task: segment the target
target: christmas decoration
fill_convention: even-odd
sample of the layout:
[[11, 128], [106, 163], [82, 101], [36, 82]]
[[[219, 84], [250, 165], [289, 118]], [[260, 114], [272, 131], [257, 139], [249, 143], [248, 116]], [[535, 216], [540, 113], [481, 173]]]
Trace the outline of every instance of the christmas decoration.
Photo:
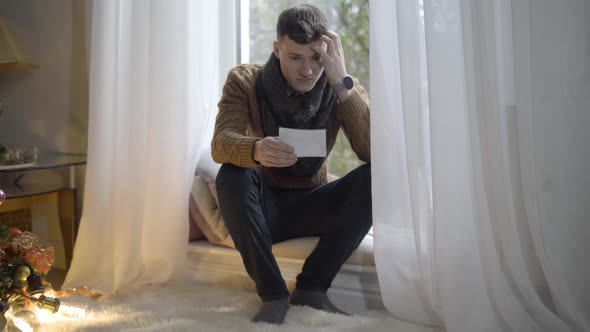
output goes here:
[[44, 279], [55, 260], [54, 248], [41, 245], [37, 236], [31, 232], [23, 231], [0, 224], [0, 314], [0, 330], [6, 329], [10, 331], [35, 331], [39, 329], [40, 324], [35, 313], [40, 310], [47, 310], [52, 313], [59, 312], [77, 318], [85, 318], [88, 309], [65, 305], [57, 298], [49, 297], [44, 294], [48, 291], [52, 291], [52, 286]]

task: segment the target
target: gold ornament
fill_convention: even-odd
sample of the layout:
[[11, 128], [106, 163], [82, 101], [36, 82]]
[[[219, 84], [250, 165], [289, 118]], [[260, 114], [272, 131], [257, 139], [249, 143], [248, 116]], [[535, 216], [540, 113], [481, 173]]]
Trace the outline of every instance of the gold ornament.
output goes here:
[[15, 270], [14, 275], [15, 284], [19, 287], [25, 287], [28, 285], [27, 278], [31, 275], [31, 271], [29, 267], [25, 265], [21, 265]]

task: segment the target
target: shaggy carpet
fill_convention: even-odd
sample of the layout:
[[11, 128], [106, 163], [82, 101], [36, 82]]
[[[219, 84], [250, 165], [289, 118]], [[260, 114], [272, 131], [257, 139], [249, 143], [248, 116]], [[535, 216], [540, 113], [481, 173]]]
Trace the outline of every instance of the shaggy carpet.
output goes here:
[[44, 331], [205, 331], [209, 332], [246, 331], [290, 332], [313, 331], [344, 331], [431, 332], [439, 330], [398, 320], [384, 311], [369, 311], [348, 316], [327, 313], [306, 307], [291, 306], [284, 324], [280, 326], [260, 323], [254, 323], [250, 321], [258, 309], [260, 302], [254, 291], [252, 283], [247, 280], [234, 278], [223, 285], [206, 284], [195, 281], [178, 282], [156, 286], [146, 286], [121, 292], [107, 296], [103, 296], [94, 301], [84, 297], [69, 297], [63, 299], [69, 302], [87, 304], [92, 310], [91, 317], [86, 319], [69, 319], [59, 314], [40, 317]]

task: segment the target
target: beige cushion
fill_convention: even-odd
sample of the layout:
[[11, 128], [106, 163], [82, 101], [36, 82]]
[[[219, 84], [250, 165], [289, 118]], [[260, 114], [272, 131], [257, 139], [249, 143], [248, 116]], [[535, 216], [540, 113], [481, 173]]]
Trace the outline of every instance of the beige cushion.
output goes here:
[[201, 229], [200, 225], [206, 225], [206, 222], [200, 211], [196, 205], [196, 204], [191, 193], [189, 196], [189, 236], [188, 238], [189, 242], [199, 240], [205, 238], [203, 231]]
[[219, 170], [221, 165], [217, 163], [212, 159], [210, 145], [206, 145], [200, 153], [199, 158], [196, 169], [198, 175], [208, 183], [215, 183], [215, 179]]
[[233, 242], [224, 223], [216, 200], [211, 193], [211, 190], [208, 183], [199, 175], [194, 177], [191, 190], [191, 194], [198, 208], [205, 220], [206, 224], [197, 224], [209, 242], [215, 244], [228, 246], [233, 248], [234, 246]]
[[[275, 257], [289, 258], [292, 259], [305, 260], [311, 253], [316, 246], [319, 239], [318, 237], [307, 237], [305, 238], [293, 239], [273, 245], [272, 250]], [[363, 240], [357, 249], [353, 253], [346, 262], [347, 265], [371, 266], [375, 265], [373, 253], [373, 236], [371, 231]]]

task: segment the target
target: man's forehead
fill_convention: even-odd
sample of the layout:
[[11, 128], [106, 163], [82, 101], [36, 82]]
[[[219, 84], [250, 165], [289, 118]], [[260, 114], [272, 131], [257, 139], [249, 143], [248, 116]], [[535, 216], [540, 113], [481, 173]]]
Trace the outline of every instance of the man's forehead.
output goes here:
[[312, 56], [318, 53], [311, 49], [311, 45], [318, 45], [322, 42], [320, 40], [312, 42], [308, 44], [299, 44], [286, 36], [284, 36], [280, 43], [282, 48], [288, 53]]

